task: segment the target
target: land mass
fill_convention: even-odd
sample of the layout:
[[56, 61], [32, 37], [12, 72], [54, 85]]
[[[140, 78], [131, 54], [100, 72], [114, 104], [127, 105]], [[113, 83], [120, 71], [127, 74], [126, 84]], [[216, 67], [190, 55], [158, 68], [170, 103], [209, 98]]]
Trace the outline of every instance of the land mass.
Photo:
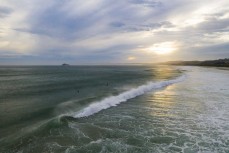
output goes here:
[[229, 67], [229, 58], [225, 58], [225, 59], [212, 60], [200, 61], [170, 61], [162, 63], [160, 64], [171, 65], [175, 65], [190, 66], [207, 66], [222, 67]]

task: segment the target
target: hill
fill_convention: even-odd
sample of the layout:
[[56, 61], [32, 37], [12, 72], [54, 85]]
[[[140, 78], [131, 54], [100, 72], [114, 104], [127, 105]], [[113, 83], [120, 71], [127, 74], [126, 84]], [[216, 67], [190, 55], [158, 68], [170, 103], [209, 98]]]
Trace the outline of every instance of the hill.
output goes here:
[[162, 63], [162, 64], [171, 65], [176, 65], [191, 66], [208, 66], [223, 67], [229, 67], [229, 58], [225, 58], [225, 59], [212, 60], [200, 61], [171, 61]]

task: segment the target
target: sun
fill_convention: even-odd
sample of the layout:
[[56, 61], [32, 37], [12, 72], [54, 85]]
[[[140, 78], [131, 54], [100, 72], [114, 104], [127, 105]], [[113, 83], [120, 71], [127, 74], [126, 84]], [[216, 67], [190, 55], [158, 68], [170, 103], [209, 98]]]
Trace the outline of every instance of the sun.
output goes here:
[[164, 55], [169, 54], [175, 51], [176, 49], [177, 51], [177, 48], [176, 43], [172, 42], [162, 42], [164, 43], [159, 43], [155, 44], [147, 49], [149, 50], [147, 51], [152, 52], [160, 55]]
[[130, 56], [126, 59], [130, 61], [137, 59], [135, 58], [137, 57], [132, 56]]

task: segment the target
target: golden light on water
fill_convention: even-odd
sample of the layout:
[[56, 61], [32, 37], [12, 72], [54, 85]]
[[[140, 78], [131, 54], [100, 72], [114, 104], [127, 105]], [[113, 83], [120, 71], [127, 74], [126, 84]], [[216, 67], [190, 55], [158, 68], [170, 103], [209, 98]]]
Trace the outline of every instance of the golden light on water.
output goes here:
[[153, 92], [153, 94], [150, 101], [152, 101], [151, 106], [149, 106], [153, 108], [153, 111], [150, 112], [150, 116], [151, 115], [155, 117], [171, 117], [175, 115], [171, 112], [173, 112], [173, 108], [176, 103], [175, 96], [173, 95], [176, 95], [176, 92], [174, 91], [176, 87], [172, 85], [171, 85], [160, 91]]
[[[151, 103], [150, 103], [148, 107], [152, 108], [152, 111], [149, 111], [149, 114], [154, 117], [171, 117], [175, 114], [172, 113], [174, 106], [176, 103], [176, 91], [177, 85], [175, 84], [168, 86], [160, 90], [153, 91], [152, 94], [152, 95], [149, 101], [153, 102]], [[158, 76], [154, 78], [156, 79], [163, 80], [165, 79], [174, 77], [174, 71], [171, 67], [165, 66], [160, 66], [160, 69], [155, 69], [154, 72], [155, 76]]]

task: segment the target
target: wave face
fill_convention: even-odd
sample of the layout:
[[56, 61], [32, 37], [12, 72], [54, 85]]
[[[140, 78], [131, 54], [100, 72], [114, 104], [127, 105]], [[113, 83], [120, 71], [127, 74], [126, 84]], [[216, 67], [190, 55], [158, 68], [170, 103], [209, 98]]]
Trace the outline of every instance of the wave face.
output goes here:
[[133, 89], [131, 89], [120, 94], [115, 96], [108, 97], [98, 102], [93, 103], [88, 106], [81, 111], [76, 114], [71, 115], [76, 118], [78, 118], [87, 117], [99, 112], [102, 110], [107, 109], [111, 107], [117, 106], [119, 104], [128, 100], [144, 94], [145, 93], [153, 90], [162, 88], [172, 84], [180, 82], [184, 80], [185, 78], [185, 76], [184, 75], [174, 79], [165, 81], [155, 82], [150, 82], [146, 84]]

